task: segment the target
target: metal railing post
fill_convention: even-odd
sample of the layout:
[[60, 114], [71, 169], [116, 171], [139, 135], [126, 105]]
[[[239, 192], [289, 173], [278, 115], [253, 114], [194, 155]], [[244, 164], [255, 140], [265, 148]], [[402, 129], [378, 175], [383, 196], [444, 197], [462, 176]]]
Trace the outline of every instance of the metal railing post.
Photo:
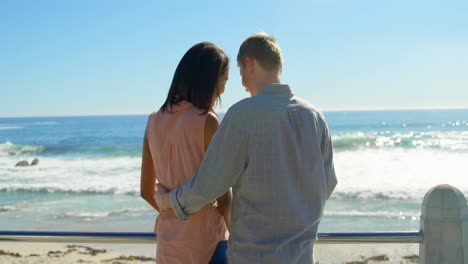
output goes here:
[[435, 264], [446, 263], [455, 264], [468, 263], [468, 212], [467, 201], [463, 194], [457, 189], [449, 185], [438, 185], [427, 192], [422, 203], [420, 224], [424, 234], [424, 241], [420, 246], [419, 254], [420, 256], [420, 263], [429, 264]]

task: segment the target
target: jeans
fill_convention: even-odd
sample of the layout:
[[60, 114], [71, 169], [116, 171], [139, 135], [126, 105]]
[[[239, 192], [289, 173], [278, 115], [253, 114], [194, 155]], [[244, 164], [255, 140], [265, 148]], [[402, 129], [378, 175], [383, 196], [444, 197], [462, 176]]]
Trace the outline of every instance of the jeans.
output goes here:
[[217, 246], [211, 260], [210, 260], [209, 264], [227, 264], [228, 262], [228, 257], [227, 259], [228, 251], [228, 241], [220, 241]]

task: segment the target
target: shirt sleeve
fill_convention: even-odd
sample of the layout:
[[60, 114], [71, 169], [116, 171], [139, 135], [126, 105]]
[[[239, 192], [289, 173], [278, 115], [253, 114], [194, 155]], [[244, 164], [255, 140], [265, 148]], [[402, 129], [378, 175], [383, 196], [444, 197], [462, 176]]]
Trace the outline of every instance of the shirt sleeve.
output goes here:
[[335, 188], [337, 184], [337, 178], [335, 172], [333, 158], [333, 147], [331, 135], [327, 124], [324, 118], [323, 120], [323, 129], [321, 147], [322, 155], [324, 164], [325, 174], [327, 186], [327, 199], [330, 197]]
[[181, 186], [173, 190], [170, 195], [171, 204], [174, 211], [179, 219], [186, 220], [195, 212], [211, 201], [219, 197], [226, 192], [233, 186], [239, 177], [244, 171], [247, 166], [248, 160], [248, 134], [242, 121], [242, 115], [237, 111], [233, 110], [229, 110], [224, 117], [222, 122], [209, 145], [203, 161], [198, 172]]

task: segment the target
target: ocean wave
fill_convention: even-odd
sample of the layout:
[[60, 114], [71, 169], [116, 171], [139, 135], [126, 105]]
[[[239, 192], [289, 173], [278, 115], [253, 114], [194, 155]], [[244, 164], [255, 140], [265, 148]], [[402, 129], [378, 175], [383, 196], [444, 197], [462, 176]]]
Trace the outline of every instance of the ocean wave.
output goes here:
[[350, 200], [356, 201], [360, 200], [371, 201], [402, 200], [416, 200], [421, 202], [426, 192], [436, 185], [445, 184], [450, 184], [466, 194], [468, 193], [468, 181], [464, 181], [464, 171], [466, 171], [466, 162], [468, 158], [468, 153], [434, 151], [425, 149], [382, 149], [378, 150], [372, 149], [338, 152], [334, 157], [335, 168], [338, 179], [338, 184], [332, 196], [333, 199]]
[[341, 211], [329, 211], [325, 210], [324, 214], [325, 216], [346, 217], [380, 217], [393, 218], [404, 219], [419, 220], [420, 216], [420, 212], [414, 211], [416, 212], [407, 211], [409, 210], [403, 211], [390, 211], [386, 210], [378, 211], [380, 210], [368, 211], [351, 210]]
[[345, 150], [374, 149], [396, 148], [411, 149], [426, 149], [450, 151], [468, 151], [468, 131], [432, 132], [411, 132], [393, 133], [389, 131], [384, 131], [382, 132], [371, 132], [365, 133], [361, 132], [351, 133], [345, 133], [333, 136], [333, 144], [336, 151]]
[[[338, 152], [334, 157], [335, 168], [339, 183], [330, 199], [339, 201], [362, 201], [366, 202], [381, 201], [400, 201], [413, 200], [420, 203], [426, 192], [435, 185], [442, 184], [450, 184], [458, 188], [463, 192], [468, 193], [468, 181], [463, 181], [463, 174], [465, 170], [468, 153], [449, 153], [430, 151], [422, 149], [402, 150], [403, 149], [391, 150], [386, 149], [376, 150], [368, 150]], [[31, 167], [13, 167], [18, 159], [14, 157], [0, 157], [0, 192], [21, 192], [39, 194], [38, 196], [53, 194], [69, 194], [86, 195], [91, 194], [139, 196], [140, 190], [140, 180], [141, 158], [128, 156], [120, 157], [85, 158], [81, 157], [58, 158], [54, 157], [41, 157], [39, 165]]]
[[[51, 186], [57, 184], [50, 182], [52, 183], [43, 183], [39, 185], [50, 185], [48, 186], [36, 186], [39, 184], [1, 184], [6, 186], [0, 187], [0, 192], [30, 193], [43, 194], [66, 194], [89, 195], [120, 195], [139, 196], [140, 191], [139, 188], [129, 189], [131, 188], [123, 188], [116, 186], [98, 186], [89, 188], [88, 186], [75, 186], [72, 188], [64, 186]], [[375, 201], [404, 200], [419, 200], [424, 196], [424, 192], [418, 192], [408, 193], [403, 191], [399, 192], [396, 191], [387, 193], [366, 191], [358, 192], [334, 192], [331, 199], [335, 200], [358, 201], [358, 200]], [[97, 181], [96, 181], [97, 185], [101, 185]]]
[[81, 210], [77, 211], [66, 212], [52, 215], [52, 218], [69, 218], [86, 220], [90, 220], [111, 217], [125, 216], [128, 217], [136, 217], [146, 215], [148, 214], [148, 208], [126, 208], [113, 211], [85, 211]]
[[41, 154], [47, 156], [62, 156], [67, 155], [101, 157], [109, 156], [116, 157], [128, 156], [139, 157], [141, 154], [141, 146], [120, 146], [116, 145], [108, 146], [99, 146], [61, 145], [27, 145], [14, 144], [14, 143], [7, 141], [0, 144], [0, 157], [10, 156], [33, 155]]
[[16, 210], [16, 207], [12, 206], [0, 206], [0, 213], [9, 211], [13, 211]]
[[42, 154], [51, 156], [70, 155], [96, 156], [141, 156], [141, 146], [136, 146], [132, 147], [124, 146], [113, 145], [105, 146], [86, 146], [76, 145], [70, 144], [72, 145], [53, 145], [45, 146]]
[[14, 144], [8, 141], [1, 144], [0, 145], [0, 157], [5, 156], [11, 156], [28, 155], [32, 155], [40, 153], [44, 150], [44, 146], [24, 145], [20, 145]]
[[0, 126], [0, 130], [13, 130], [24, 129], [24, 127], [20, 126]]
[[[50, 186], [50, 187], [45, 186], [41, 187], [29, 186], [30, 187], [12, 186], [5, 187], [1, 187], [0, 192], [30, 193], [41, 194], [66, 194], [89, 195], [101, 195], [99, 194], [108, 195], [116, 195], [114, 194], [135, 196], [139, 195], [139, 190], [122, 190], [114, 187], [95, 189], [82, 189], [78, 188], [74, 189], [66, 188], [54, 187]], [[7, 183], [2, 185], [8, 185]]]
[[58, 125], [59, 123], [55, 121], [44, 121], [40, 122], [34, 122], [33, 125]]
[[415, 191], [411, 192], [401, 191], [395, 191], [381, 192], [379, 191], [375, 192], [368, 190], [361, 191], [341, 192], [340, 191], [333, 193], [332, 199], [341, 200], [371, 200], [375, 201], [402, 200], [418, 200], [423, 197], [424, 193]]
[[115, 194], [134, 195], [139, 194], [139, 174], [141, 166], [141, 157], [117, 157], [95, 158], [56, 158], [44, 157], [40, 158], [39, 165], [30, 167], [14, 167], [16, 160], [14, 157], [5, 157], [0, 159], [0, 174], [2, 178], [0, 182], [0, 191], [9, 192], [62, 193], [91, 194]]

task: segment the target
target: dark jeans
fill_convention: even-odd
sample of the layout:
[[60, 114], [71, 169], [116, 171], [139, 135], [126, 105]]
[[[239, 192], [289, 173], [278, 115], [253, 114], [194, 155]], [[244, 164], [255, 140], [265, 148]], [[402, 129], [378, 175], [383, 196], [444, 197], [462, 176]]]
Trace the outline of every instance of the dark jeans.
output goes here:
[[211, 260], [210, 260], [209, 264], [227, 264], [228, 262], [228, 257], [227, 259], [228, 251], [228, 241], [220, 241], [217, 246]]

